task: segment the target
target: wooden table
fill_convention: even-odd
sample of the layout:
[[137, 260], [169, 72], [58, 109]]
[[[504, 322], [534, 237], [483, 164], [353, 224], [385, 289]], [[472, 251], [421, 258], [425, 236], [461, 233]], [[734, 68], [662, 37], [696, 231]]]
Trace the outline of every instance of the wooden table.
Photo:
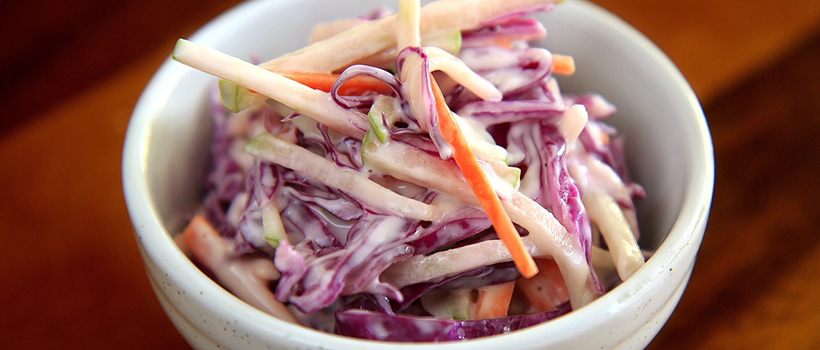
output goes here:
[[[128, 117], [144, 85], [171, 49], [176, 38], [189, 33], [238, 1], [194, 0], [163, 1], [35, 0], [0, 4], [0, 113], [0, 191], [3, 195], [0, 213], [0, 286], [0, 344], [9, 349], [48, 349], [53, 348], [116, 349], [187, 348], [185, 343], [162, 312], [149, 287], [133, 238], [121, 191], [120, 154]], [[820, 349], [820, 205], [817, 200], [820, 147], [820, 7], [815, 0], [772, 3], [763, 0], [682, 2], [597, 0], [601, 4], [637, 27], [666, 51], [689, 80], [703, 104], [714, 139], [716, 164], [716, 187], [710, 221], [690, 284], [673, 316], [649, 347], [653, 349]]]

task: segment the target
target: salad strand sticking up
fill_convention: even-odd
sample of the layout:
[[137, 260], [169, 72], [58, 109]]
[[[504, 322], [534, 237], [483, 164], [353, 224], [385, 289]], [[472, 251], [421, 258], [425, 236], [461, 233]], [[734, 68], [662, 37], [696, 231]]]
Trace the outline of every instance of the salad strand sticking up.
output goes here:
[[468, 339], [512, 331], [555, 318], [585, 305], [637, 271], [644, 263], [633, 200], [645, 196], [642, 188], [629, 180], [622, 152], [622, 136], [604, 122], [616, 109], [597, 94], [563, 95], [554, 76], [574, 74], [574, 59], [526, 44], [547, 34], [541, 23], [525, 15], [553, 8], [551, 0], [442, 0], [421, 7], [418, 0], [399, 0], [398, 15], [380, 9], [362, 17], [316, 25], [310, 46], [257, 65], [180, 38], [172, 56], [175, 60], [219, 77], [212, 99], [213, 137], [203, 207], [177, 241], [194, 262], [237, 297], [281, 319], [321, 330], [361, 338], [394, 341], [442, 341]]

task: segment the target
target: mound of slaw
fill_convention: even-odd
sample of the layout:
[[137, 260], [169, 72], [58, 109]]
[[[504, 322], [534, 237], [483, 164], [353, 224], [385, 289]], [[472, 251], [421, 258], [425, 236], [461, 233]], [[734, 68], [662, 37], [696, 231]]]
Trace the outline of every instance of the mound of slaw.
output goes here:
[[526, 15], [554, 7], [550, 0], [443, 0], [420, 7], [418, 0], [400, 0], [397, 15], [381, 8], [361, 17], [319, 24], [310, 35], [311, 44], [292, 53], [255, 65], [180, 38], [172, 58], [220, 78], [212, 96], [213, 139], [202, 209], [177, 239], [182, 250], [206, 273], [239, 298], [278, 318], [328, 332], [367, 339], [394, 341], [438, 341], [461, 340], [508, 332], [550, 320], [587, 304], [640, 269], [648, 253], [640, 251], [634, 200], [645, 195], [641, 187], [630, 181], [623, 156], [623, 137], [603, 121], [616, 111], [600, 94], [562, 94], [555, 76], [574, 73], [572, 58], [526, 44], [547, 34], [542, 24]]

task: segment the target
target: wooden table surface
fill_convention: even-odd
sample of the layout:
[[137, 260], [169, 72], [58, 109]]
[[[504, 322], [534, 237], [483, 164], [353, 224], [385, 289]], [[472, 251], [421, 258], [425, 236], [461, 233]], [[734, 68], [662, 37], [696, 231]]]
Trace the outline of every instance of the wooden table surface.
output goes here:
[[[170, 51], [177, 37], [185, 36], [238, 1], [194, 0], [161, 1], [33, 0], [0, 4], [0, 191], [0, 248], [0, 343], [6, 349], [50, 349], [54, 348], [117, 349], [187, 348], [153, 296], [140, 260], [123, 200], [120, 178], [121, 147], [130, 113], [148, 79]], [[716, 185], [710, 220], [692, 279], [679, 306], [649, 348], [665, 349], [820, 349], [820, 205], [817, 200], [820, 148], [820, 5], [816, 0], [798, 0], [774, 3], [760, 0], [634, 1], [596, 0], [638, 28], [666, 52], [686, 76], [702, 102], [715, 143]]]

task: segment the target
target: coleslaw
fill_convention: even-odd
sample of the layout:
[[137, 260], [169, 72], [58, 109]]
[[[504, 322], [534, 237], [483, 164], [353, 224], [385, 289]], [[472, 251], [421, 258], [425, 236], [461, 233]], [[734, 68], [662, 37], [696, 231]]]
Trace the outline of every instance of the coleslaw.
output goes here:
[[180, 38], [172, 58], [220, 78], [212, 96], [212, 154], [201, 211], [177, 238], [180, 248], [206, 273], [240, 299], [283, 320], [342, 335], [386, 341], [438, 341], [461, 340], [508, 332], [550, 320], [583, 306], [638, 271], [649, 254], [640, 250], [634, 200], [646, 194], [629, 178], [623, 154], [623, 136], [603, 121], [616, 111], [600, 94], [563, 94], [555, 76], [574, 74], [573, 59], [527, 43], [547, 35], [542, 24], [526, 15], [554, 7], [550, 0], [441, 0], [421, 7], [418, 0], [400, 0], [397, 14], [381, 8], [361, 17], [316, 25], [307, 47], [256, 65]]

